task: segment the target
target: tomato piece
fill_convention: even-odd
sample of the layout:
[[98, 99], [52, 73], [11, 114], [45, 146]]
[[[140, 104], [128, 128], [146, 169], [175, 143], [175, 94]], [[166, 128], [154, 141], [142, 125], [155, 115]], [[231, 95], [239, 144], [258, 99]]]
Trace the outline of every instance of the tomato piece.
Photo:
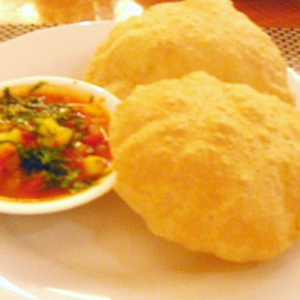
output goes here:
[[105, 142], [105, 139], [103, 135], [100, 131], [96, 132], [93, 132], [89, 133], [83, 138], [82, 142], [92, 147], [95, 147]]
[[37, 145], [37, 137], [34, 133], [26, 131], [22, 132], [22, 134], [23, 146], [27, 148], [29, 147], [33, 147]]
[[26, 180], [26, 185], [24, 185], [24, 190], [25, 194], [32, 195], [32, 194], [36, 195], [37, 194], [43, 189], [44, 183], [44, 179], [41, 173], [35, 173], [30, 176], [30, 179]]
[[108, 161], [112, 161], [112, 156], [110, 150], [109, 144], [106, 140], [105, 142], [98, 146], [95, 150], [95, 154], [96, 154], [104, 158]]

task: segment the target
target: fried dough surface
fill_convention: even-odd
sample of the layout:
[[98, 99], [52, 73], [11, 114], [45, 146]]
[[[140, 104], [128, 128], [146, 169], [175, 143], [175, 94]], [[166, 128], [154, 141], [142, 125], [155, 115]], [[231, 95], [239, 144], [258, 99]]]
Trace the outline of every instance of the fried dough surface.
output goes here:
[[164, 80], [145, 86], [139, 86], [118, 108], [112, 119], [110, 137], [117, 175], [116, 190], [128, 205], [144, 219], [152, 232], [189, 249], [213, 254], [225, 260], [240, 262], [265, 260], [273, 258], [290, 248], [299, 233], [300, 185], [297, 183], [300, 177], [300, 113], [291, 106], [281, 101], [278, 97], [260, 93], [246, 85], [224, 83], [204, 72], [195, 72], [181, 79]]
[[237, 11], [229, 0], [187, 0], [182, 2], [168, 3], [163, 3], [152, 7], [141, 16], [135, 16], [124, 22], [117, 24], [105, 42], [101, 43], [88, 68], [86, 78], [90, 82], [104, 87], [122, 99], [129, 95], [133, 88], [139, 84], [148, 84], [161, 79], [172, 78], [179, 78], [193, 71], [203, 70], [227, 82], [247, 83], [260, 91], [276, 95], [288, 103], [294, 103], [294, 98], [287, 86], [286, 73], [286, 65], [278, 49], [266, 33], [252, 22], [243, 14]]

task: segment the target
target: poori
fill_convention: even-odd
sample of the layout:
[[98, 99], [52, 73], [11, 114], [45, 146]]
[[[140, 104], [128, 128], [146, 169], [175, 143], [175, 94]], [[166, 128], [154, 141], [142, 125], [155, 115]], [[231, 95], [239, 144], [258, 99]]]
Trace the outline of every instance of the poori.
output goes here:
[[110, 130], [111, 147], [117, 176], [115, 190], [128, 205], [143, 218], [153, 233], [195, 251], [213, 254], [223, 259], [236, 262], [259, 261], [273, 258], [289, 249], [299, 233], [300, 189], [298, 182], [300, 175], [300, 112], [290, 105], [282, 101], [276, 96], [260, 93], [248, 85], [225, 83], [203, 71], [196, 71], [180, 79], [167, 79], [143, 86], [138, 86], [126, 100], [121, 103], [113, 117]]
[[187, 0], [182, 2], [165, 3], [157, 4], [146, 11], [140, 16], [135, 16], [126, 21], [116, 24], [107, 40], [100, 44], [87, 69], [86, 77], [88, 81], [106, 88], [122, 99], [129, 95], [135, 86], [154, 82], [161, 79], [174, 78], [179, 78], [193, 71], [203, 70], [226, 82], [246, 83], [259, 91], [276, 95], [284, 101], [294, 103], [294, 98], [287, 85], [286, 70], [286, 64], [275, 44], [265, 32], [251, 21], [247, 16], [236, 10], [230, 0]]

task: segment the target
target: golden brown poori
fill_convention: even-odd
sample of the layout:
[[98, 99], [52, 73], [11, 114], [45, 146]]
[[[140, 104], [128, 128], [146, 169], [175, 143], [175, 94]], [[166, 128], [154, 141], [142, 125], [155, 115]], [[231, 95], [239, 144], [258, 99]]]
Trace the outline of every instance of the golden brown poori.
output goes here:
[[276, 96], [260, 93], [248, 85], [225, 83], [201, 70], [179, 79], [170, 79], [143, 86], [138, 86], [126, 100], [120, 104], [112, 120], [110, 133], [111, 147], [117, 172], [116, 191], [129, 206], [144, 219], [151, 231], [158, 235], [192, 250], [213, 254], [223, 259], [236, 262], [259, 261], [273, 258], [289, 249], [299, 233], [300, 189], [298, 182], [300, 175], [300, 112], [282, 101]]
[[193, 71], [203, 70], [226, 82], [246, 83], [260, 91], [276, 95], [284, 101], [290, 103], [294, 103], [294, 98], [287, 85], [286, 72], [286, 65], [278, 49], [267, 34], [244, 15], [236, 10], [230, 0], [187, 0], [182, 2], [164, 3], [158, 4], [145, 11], [142, 16], [135, 16], [126, 21], [117, 24], [106, 41], [101, 43], [88, 68], [86, 79], [91, 82], [104, 87], [122, 99], [129, 95], [136, 85], [151, 83], [161, 79], [174, 78], [179, 78]]

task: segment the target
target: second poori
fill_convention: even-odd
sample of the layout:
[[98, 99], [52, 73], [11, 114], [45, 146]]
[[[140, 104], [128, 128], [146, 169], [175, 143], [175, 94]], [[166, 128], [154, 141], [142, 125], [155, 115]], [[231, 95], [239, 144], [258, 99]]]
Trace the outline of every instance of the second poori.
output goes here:
[[172, 78], [179, 78], [195, 70], [203, 70], [215, 76], [221, 80], [229, 82], [246, 83], [260, 91], [276, 95], [284, 101], [294, 103], [294, 98], [287, 85], [286, 72], [286, 65], [277, 47], [266, 33], [235, 8], [230, 0], [186, 0], [181, 2], [165, 3], [155, 5], [146, 11], [140, 16], [135, 16], [123, 22], [116, 24], [108, 38], [100, 44], [89, 65], [86, 76], [87, 81], [101, 86], [109, 90], [121, 99], [126, 98], [137, 85], [151, 83], [161, 79]]

